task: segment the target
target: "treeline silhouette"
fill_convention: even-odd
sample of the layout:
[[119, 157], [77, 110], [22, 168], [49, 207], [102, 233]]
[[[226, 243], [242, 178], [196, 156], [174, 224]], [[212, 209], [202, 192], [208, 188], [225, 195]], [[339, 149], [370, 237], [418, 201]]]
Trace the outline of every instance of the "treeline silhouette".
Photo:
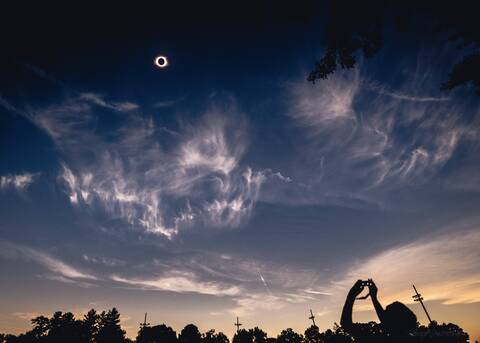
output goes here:
[[[120, 314], [116, 308], [98, 313], [93, 308], [81, 319], [76, 319], [72, 313], [55, 312], [52, 317], [38, 316], [32, 320], [33, 329], [17, 336], [9, 334], [0, 334], [0, 343], [141, 343], [230, 343], [229, 338], [222, 332], [217, 332], [212, 329], [202, 334], [194, 324], [187, 324], [178, 335], [172, 328], [164, 324], [151, 326], [147, 325], [141, 327], [134, 341], [126, 337], [120, 323]], [[365, 337], [353, 339], [341, 326], [335, 324], [332, 329], [321, 332], [317, 326], [313, 325], [307, 328], [303, 335], [290, 328], [284, 330], [276, 337], [268, 337], [267, 333], [258, 327], [239, 330], [232, 339], [232, 343], [342, 343], [365, 342], [388, 342], [388, 338], [384, 334], [381, 325], [374, 322], [362, 324]], [[458, 343], [469, 342], [469, 336], [458, 326], [454, 324], [439, 324], [434, 321], [428, 326], [417, 325], [408, 342], [423, 342]]]

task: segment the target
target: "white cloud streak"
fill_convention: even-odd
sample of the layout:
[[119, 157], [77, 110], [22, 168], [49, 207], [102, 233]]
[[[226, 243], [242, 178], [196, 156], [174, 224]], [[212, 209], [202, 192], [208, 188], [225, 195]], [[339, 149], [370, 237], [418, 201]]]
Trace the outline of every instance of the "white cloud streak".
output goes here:
[[3, 257], [12, 259], [21, 258], [42, 266], [52, 273], [53, 273], [54, 277], [60, 277], [70, 281], [78, 280], [98, 280], [97, 277], [77, 269], [44, 252], [28, 247], [3, 241], [0, 241], [1, 252], [0, 253]]
[[420, 102], [442, 102], [452, 100], [447, 97], [438, 97], [424, 96], [410, 95], [405, 93], [393, 91], [377, 83], [371, 82], [369, 83], [365, 83], [366, 86], [379, 94], [384, 95], [400, 100]]
[[360, 77], [358, 72], [350, 74], [344, 74], [330, 78], [315, 85], [302, 81], [289, 83], [287, 87], [289, 95], [289, 115], [297, 121], [302, 126], [308, 129], [308, 133], [313, 137], [317, 139], [321, 139], [323, 144], [329, 147], [347, 142], [357, 125], [357, 121], [356, 114], [353, 107], [353, 102], [359, 91], [360, 83]]
[[148, 279], [126, 278], [114, 275], [110, 278], [114, 281], [130, 285], [140, 286], [145, 289], [152, 290], [169, 291], [179, 293], [193, 293], [220, 296], [234, 296], [240, 292], [240, 288], [236, 286], [223, 285], [217, 282], [206, 282], [198, 280], [192, 272], [172, 271], [167, 275], [152, 279]]
[[110, 102], [106, 101], [103, 97], [97, 94], [93, 93], [82, 93], [78, 98], [86, 100], [98, 106], [121, 112], [126, 112], [138, 109], [140, 105], [130, 102]]
[[[227, 258], [221, 254], [197, 251], [191, 254], [185, 252], [160, 260], [154, 260], [149, 264], [142, 264], [140, 269], [149, 271], [149, 276], [136, 276], [117, 274], [111, 276], [112, 280], [130, 288], [138, 290], [152, 290], [182, 293], [191, 293], [226, 297], [232, 304], [226, 310], [230, 313], [238, 315], [249, 315], [260, 312], [276, 310], [297, 304], [325, 299], [326, 293], [313, 293], [317, 288], [307, 288], [319, 280], [317, 274], [311, 270], [302, 270], [276, 265], [271, 263], [267, 264], [234, 256]], [[306, 290], [312, 290], [311, 294]]]
[[39, 313], [40, 312], [13, 312], [12, 315], [21, 319], [30, 321], [35, 318], [43, 314]]
[[[478, 135], [471, 135], [470, 124], [465, 119], [472, 110], [457, 101], [450, 99], [427, 97], [409, 97], [390, 92], [386, 98], [383, 91], [379, 93], [377, 85], [375, 95], [368, 91], [370, 83], [362, 78], [361, 71], [338, 73], [329, 79], [313, 85], [303, 81], [287, 84], [288, 114], [296, 124], [305, 130], [309, 146], [303, 150], [303, 161], [314, 173], [302, 175], [301, 179], [308, 179], [308, 186], [317, 196], [298, 195], [306, 200], [320, 202], [328, 202], [343, 196], [365, 199], [376, 204], [375, 197], [407, 184], [423, 184], [432, 180], [451, 159], [462, 142], [479, 142]], [[414, 87], [407, 81], [401, 88], [421, 89], [423, 85], [428, 84], [428, 78], [417, 76]]]
[[280, 297], [272, 295], [258, 294], [251, 294], [251, 295], [240, 298], [235, 299], [237, 306], [236, 306], [228, 311], [233, 315], [240, 316], [246, 316], [263, 311], [276, 311], [284, 308], [287, 304], [284, 299]]
[[153, 107], [158, 108], [162, 108], [171, 107], [180, 103], [185, 99], [185, 95], [184, 97], [180, 97], [175, 99], [169, 100], [159, 101], [154, 104]]
[[25, 173], [23, 174], [12, 174], [0, 176], [0, 188], [5, 189], [12, 188], [17, 190], [22, 191], [26, 189], [33, 183], [35, 178], [38, 174], [30, 173]]
[[344, 278], [336, 285], [346, 292], [356, 279], [373, 278], [379, 288], [379, 297], [387, 303], [397, 300], [407, 303], [412, 303], [412, 284], [415, 284], [424, 295], [426, 301], [439, 301], [444, 304], [454, 304], [480, 302], [480, 293], [478, 285], [480, 284], [480, 251], [478, 247], [480, 243], [480, 230], [474, 229], [457, 231], [440, 234], [431, 234], [412, 243], [392, 248], [353, 265]]
[[271, 170], [257, 171], [248, 166], [242, 165], [241, 161], [247, 147], [247, 126], [244, 114], [239, 111], [234, 103], [213, 106], [193, 123], [181, 122], [181, 130], [172, 135], [156, 125], [153, 119], [130, 113], [119, 120], [123, 123], [106, 137], [96, 132], [97, 123], [103, 118], [96, 114], [92, 104], [118, 111], [126, 112], [139, 108], [127, 102], [108, 102], [98, 95], [83, 92], [80, 96], [65, 99], [63, 103], [32, 111], [25, 116], [48, 133], [60, 150], [64, 158], [58, 178], [64, 186], [70, 202], [77, 208], [99, 206], [112, 217], [122, 219], [136, 229], [172, 238], [183, 228], [189, 228], [196, 222], [208, 227], [236, 228], [250, 217], [263, 182], [270, 177], [289, 183], [291, 179]]
[[128, 263], [127, 262], [123, 260], [115, 258], [99, 256], [95, 256], [84, 254], [82, 256], [85, 261], [94, 264], [101, 264], [109, 267], [124, 266]]

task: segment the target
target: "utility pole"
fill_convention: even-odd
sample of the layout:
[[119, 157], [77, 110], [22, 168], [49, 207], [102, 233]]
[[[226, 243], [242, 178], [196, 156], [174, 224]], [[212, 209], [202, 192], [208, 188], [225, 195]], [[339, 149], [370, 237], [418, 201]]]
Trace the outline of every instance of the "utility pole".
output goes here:
[[313, 324], [313, 326], [316, 326], [315, 319], [315, 317], [311, 309], [310, 310], [310, 315], [311, 315], [308, 319], [312, 320]]
[[244, 325], [239, 322], [239, 318], [237, 316], [237, 320], [235, 324], [234, 322], [234, 326], [238, 327], [237, 328], [237, 333], [239, 332], [241, 324], [242, 325]]
[[151, 323], [147, 323], [147, 312], [145, 312], [144, 321], [143, 323], [140, 323], [140, 330], [142, 330], [149, 326], [150, 324]]
[[421, 306], [422, 304], [423, 310], [424, 310], [429, 321], [431, 323], [432, 321], [428, 312], [423, 302], [423, 297], [418, 292], [414, 284], [413, 287], [416, 294], [413, 296], [411, 297], [413, 298], [415, 302], [420, 302]]

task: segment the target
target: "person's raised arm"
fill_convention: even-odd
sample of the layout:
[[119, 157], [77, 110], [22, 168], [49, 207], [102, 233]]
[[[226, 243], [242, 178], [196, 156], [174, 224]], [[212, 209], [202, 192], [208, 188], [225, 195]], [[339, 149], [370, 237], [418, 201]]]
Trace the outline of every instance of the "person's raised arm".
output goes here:
[[372, 279], [369, 279], [369, 293], [371, 298], [378, 317], [379, 317], [380, 322], [384, 323], [384, 316], [385, 312], [377, 297], [378, 289]]
[[363, 288], [362, 281], [358, 280], [353, 286], [349, 292], [346, 299], [343, 309], [341, 317], [341, 325], [347, 332], [351, 330], [353, 326], [352, 317], [353, 305], [357, 296], [362, 292]]

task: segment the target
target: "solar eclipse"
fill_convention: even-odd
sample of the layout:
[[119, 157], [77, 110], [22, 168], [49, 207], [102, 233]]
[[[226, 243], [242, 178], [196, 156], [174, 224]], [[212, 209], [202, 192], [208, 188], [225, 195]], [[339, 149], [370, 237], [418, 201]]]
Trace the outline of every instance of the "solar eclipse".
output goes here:
[[157, 56], [154, 61], [154, 63], [157, 67], [162, 68], [164, 68], [168, 66], [168, 61], [167, 57], [163, 56]]

